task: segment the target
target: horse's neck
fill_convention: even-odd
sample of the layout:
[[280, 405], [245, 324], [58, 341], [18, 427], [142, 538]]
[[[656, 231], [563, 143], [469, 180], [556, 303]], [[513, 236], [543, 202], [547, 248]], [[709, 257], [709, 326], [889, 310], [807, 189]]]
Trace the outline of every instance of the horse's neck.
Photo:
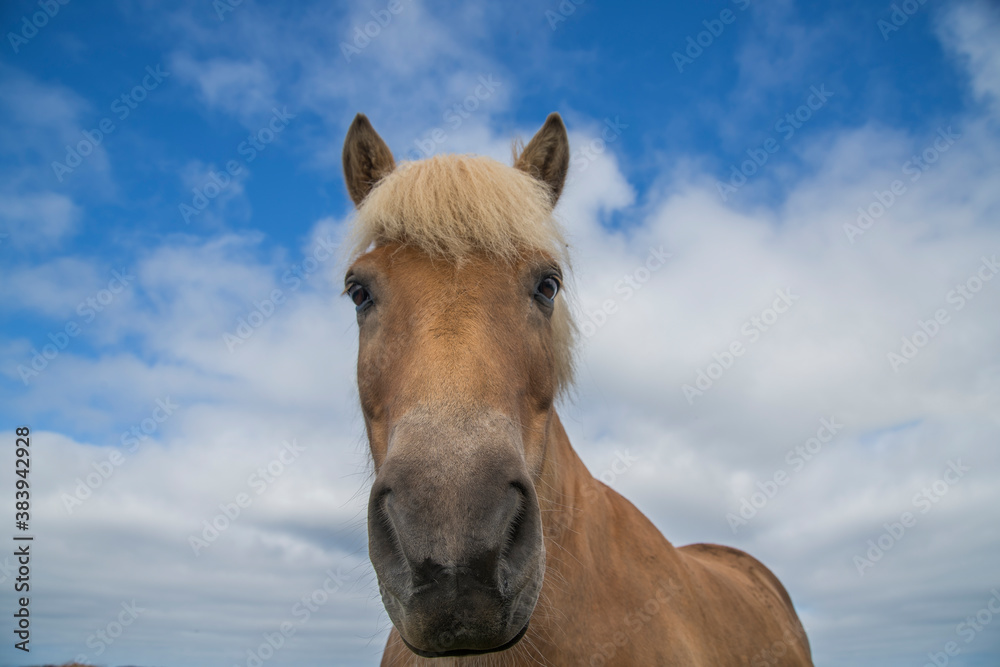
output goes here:
[[574, 450], [557, 415], [553, 415], [549, 430], [546, 457], [537, 491], [542, 512], [549, 568], [557, 568], [566, 577], [586, 577], [612, 565], [618, 565], [637, 556], [637, 550], [611, 536], [630, 536], [641, 545], [643, 553], [654, 553], [663, 565], [676, 563], [677, 553], [671, 544], [649, 520], [626, 499], [594, 478]]
[[536, 486], [542, 513], [547, 551], [555, 558], [549, 558], [549, 567], [556, 566], [570, 558], [573, 562], [573, 575], [587, 575], [579, 568], [597, 564], [584, 555], [592, 550], [594, 539], [600, 540], [605, 524], [622, 498], [594, 478], [575, 451], [557, 415], [553, 414], [549, 429], [545, 460], [540, 481]]
[[583, 509], [583, 502], [590, 494], [588, 490], [595, 481], [573, 448], [557, 414], [553, 413], [548, 430], [545, 458], [539, 482], [536, 486], [540, 508], [543, 514], [546, 542], [562, 543], [571, 535]]

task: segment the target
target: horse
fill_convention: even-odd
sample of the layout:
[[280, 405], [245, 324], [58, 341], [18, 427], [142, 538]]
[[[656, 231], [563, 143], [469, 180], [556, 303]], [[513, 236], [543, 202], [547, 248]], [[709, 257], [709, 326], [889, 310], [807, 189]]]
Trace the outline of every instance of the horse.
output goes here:
[[382, 601], [392, 624], [381, 665], [569, 665], [812, 666], [809, 643], [786, 589], [766, 566], [742, 551], [712, 543], [675, 548], [633, 504], [592, 476], [575, 452], [556, 411], [556, 403], [572, 383], [575, 330], [566, 298], [567, 245], [552, 212], [565, 184], [571, 151], [562, 118], [554, 113], [521, 151], [515, 146], [513, 167], [482, 156], [440, 155], [397, 165], [389, 148], [362, 113], [357, 115], [346, 134], [342, 157], [345, 182], [354, 206], [344, 293], [354, 303], [359, 333], [357, 388], [374, 471], [367, 512], [368, 546]]

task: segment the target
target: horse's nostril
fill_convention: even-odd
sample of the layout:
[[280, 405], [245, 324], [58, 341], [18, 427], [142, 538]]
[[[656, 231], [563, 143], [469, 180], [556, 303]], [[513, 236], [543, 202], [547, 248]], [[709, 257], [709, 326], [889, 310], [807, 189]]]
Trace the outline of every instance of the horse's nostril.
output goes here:
[[520, 481], [514, 481], [509, 485], [516, 495], [512, 513], [508, 515], [508, 524], [505, 528], [505, 538], [499, 554], [500, 570], [498, 574], [498, 583], [502, 589], [507, 591], [518, 585], [519, 573], [533, 570], [533, 561], [537, 560], [541, 532], [540, 519], [532, 487]]
[[523, 536], [524, 519], [526, 514], [525, 501], [523, 497], [519, 496], [514, 511], [512, 518], [507, 528], [506, 537], [500, 554], [502, 558], [508, 556], [515, 545], [520, 542]]
[[389, 507], [390, 494], [386, 493], [379, 501], [376, 506], [377, 517], [380, 528], [388, 535], [393, 535], [395, 532], [394, 527], [390, 513], [390, 505]]
[[369, 546], [370, 554], [384, 558], [386, 563], [394, 563], [394, 569], [408, 570], [406, 555], [404, 551], [393, 515], [393, 502], [394, 495], [392, 489], [387, 485], [373, 490], [369, 505]]

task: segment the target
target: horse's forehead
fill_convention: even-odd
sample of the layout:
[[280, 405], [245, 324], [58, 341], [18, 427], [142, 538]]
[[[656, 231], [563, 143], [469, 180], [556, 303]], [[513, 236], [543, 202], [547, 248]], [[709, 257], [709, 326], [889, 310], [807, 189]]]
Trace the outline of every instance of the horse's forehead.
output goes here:
[[354, 262], [353, 269], [363, 268], [374, 269], [390, 281], [392, 289], [403, 289], [407, 291], [418, 291], [445, 282], [461, 281], [458, 286], [464, 290], [476, 287], [489, 291], [489, 288], [508, 285], [519, 280], [526, 259], [510, 260], [494, 258], [481, 254], [473, 254], [455, 259], [435, 257], [419, 249], [397, 244], [391, 244], [373, 248]]

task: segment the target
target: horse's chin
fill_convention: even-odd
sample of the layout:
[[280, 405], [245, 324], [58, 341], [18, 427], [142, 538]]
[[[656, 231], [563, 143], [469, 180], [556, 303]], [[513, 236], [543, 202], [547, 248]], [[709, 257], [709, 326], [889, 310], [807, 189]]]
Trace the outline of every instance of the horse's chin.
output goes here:
[[430, 658], [471, 656], [476, 655], [480, 655], [503, 651], [514, 647], [524, 636], [528, 629], [529, 624], [527, 621], [520, 631], [510, 640], [502, 645], [491, 648], [481, 649], [464, 648], [460, 649], [437, 651], [429, 651], [418, 648], [412, 645], [400, 634], [400, 637], [404, 644], [414, 653], [421, 657]]
[[[393, 601], [385, 606], [401, 641], [414, 654], [427, 658], [473, 656], [505, 651], [517, 645], [527, 632], [537, 599], [537, 591], [535, 585], [515, 596], [514, 609], [502, 614], [507, 620], [499, 621], [491, 610], [481, 610], [482, 616], [474, 623], [467, 614], [450, 615], [446, 612], [435, 619], [421, 618], [421, 614], [406, 613]], [[457, 622], [455, 618], [465, 618], [464, 622]], [[440, 606], [437, 611], [445, 611]]]
[[[406, 610], [383, 588], [382, 593], [386, 608], [402, 643], [414, 654], [427, 658], [473, 656], [505, 651], [517, 645], [526, 634], [538, 600], [541, 584], [541, 571], [531, 583], [514, 596], [504, 612], [496, 608], [480, 607], [476, 612], [448, 611], [449, 605], [438, 603], [431, 606], [439, 615], [428, 618], [427, 609], [414, 609], [412, 605]], [[466, 604], [475, 598], [465, 598]]]

